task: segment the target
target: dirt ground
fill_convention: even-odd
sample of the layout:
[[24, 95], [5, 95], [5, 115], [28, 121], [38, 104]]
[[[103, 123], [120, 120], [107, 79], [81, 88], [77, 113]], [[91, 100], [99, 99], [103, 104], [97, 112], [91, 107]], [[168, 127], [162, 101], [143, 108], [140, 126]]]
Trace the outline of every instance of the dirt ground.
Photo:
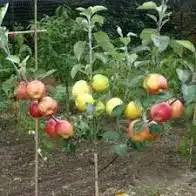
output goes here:
[[[175, 153], [176, 148], [175, 146], [184, 132], [183, 128], [174, 129], [166, 135], [158, 142], [145, 148], [142, 152], [131, 152], [128, 157], [120, 157], [116, 161], [100, 174], [99, 179], [101, 196], [113, 196], [116, 191], [125, 191], [128, 195], [145, 196], [196, 196], [196, 172], [188, 170], [186, 160]], [[1, 134], [0, 141], [0, 196], [34, 196], [34, 183], [33, 179], [34, 171], [34, 143], [33, 136], [27, 135], [18, 135], [14, 127], [13, 119], [7, 119], [0, 117], [0, 130]], [[94, 171], [93, 164], [89, 161], [93, 156], [89, 149], [89, 144], [84, 144], [80, 145], [78, 152], [74, 155], [64, 153], [55, 151], [51, 159], [46, 164], [40, 159], [40, 166], [39, 170], [40, 174], [39, 182], [40, 196], [93, 196], [94, 192], [93, 171]], [[112, 159], [112, 154], [106, 145], [101, 144], [99, 150], [99, 167], [101, 168]]]

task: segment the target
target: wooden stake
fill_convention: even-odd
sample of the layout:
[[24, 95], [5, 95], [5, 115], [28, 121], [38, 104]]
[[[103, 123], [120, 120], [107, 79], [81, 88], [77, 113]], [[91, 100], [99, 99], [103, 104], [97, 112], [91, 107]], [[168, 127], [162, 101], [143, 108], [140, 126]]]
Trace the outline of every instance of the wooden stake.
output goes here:
[[38, 180], [39, 174], [38, 169], [39, 171], [39, 155], [38, 151], [39, 147], [39, 120], [37, 119], [35, 119], [35, 196], [38, 196], [39, 194]]
[[[18, 31], [12, 32], [8, 32], [8, 35], [20, 35], [23, 34], [21, 35], [26, 34], [34, 34], [35, 32], [35, 30], [29, 30], [25, 31]], [[37, 30], [38, 33], [47, 32], [47, 30], [45, 29], [41, 30]]]
[[94, 153], [94, 159], [95, 173], [95, 196], [99, 196], [99, 183], [98, 180], [99, 182], [98, 173], [98, 154], [96, 153]]

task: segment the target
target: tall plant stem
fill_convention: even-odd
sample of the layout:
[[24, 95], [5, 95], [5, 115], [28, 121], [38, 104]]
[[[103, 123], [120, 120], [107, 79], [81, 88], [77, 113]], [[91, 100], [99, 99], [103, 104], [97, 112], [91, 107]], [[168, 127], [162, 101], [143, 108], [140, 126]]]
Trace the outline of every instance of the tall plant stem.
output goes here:
[[93, 70], [93, 54], [92, 39], [92, 27], [91, 20], [89, 17], [88, 22], [89, 23], [88, 30], [88, 40], [89, 54], [89, 64], [90, 68], [89, 73], [89, 79], [92, 80]]
[[39, 156], [38, 150], [39, 148], [39, 120], [37, 119], [35, 119], [35, 196], [38, 196], [39, 195], [38, 180], [39, 172], [38, 174], [39, 160], [38, 161]]

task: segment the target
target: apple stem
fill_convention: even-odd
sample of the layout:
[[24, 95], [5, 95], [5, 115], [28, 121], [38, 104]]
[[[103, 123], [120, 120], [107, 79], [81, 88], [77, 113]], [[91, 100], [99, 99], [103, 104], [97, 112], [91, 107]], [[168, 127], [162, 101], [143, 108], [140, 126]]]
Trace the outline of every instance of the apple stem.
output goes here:
[[95, 196], [99, 196], [99, 185], [98, 180], [99, 182], [98, 171], [98, 154], [96, 153], [94, 153], [94, 158], [95, 172]]
[[54, 116], [52, 116], [52, 120], [53, 118], [56, 122], [60, 121]]
[[35, 119], [35, 196], [38, 196], [39, 192], [38, 183], [38, 179], [39, 173], [38, 174], [39, 167], [38, 169], [39, 165], [39, 159], [38, 161], [39, 155], [38, 151], [39, 147], [39, 120], [37, 119]]

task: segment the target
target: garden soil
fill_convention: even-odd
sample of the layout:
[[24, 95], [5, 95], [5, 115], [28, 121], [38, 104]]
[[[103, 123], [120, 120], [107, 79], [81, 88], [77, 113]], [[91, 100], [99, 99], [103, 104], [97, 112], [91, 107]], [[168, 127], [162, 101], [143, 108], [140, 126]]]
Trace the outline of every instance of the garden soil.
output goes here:
[[[126, 157], [120, 157], [100, 174], [99, 181], [101, 196], [114, 196], [116, 191], [125, 191], [128, 195], [145, 196], [196, 196], [196, 172], [188, 170], [187, 163], [184, 158], [176, 154], [176, 145], [183, 136], [185, 129], [181, 127], [179, 128], [174, 128], [167, 133], [155, 144], [149, 145], [140, 152], [133, 151]], [[39, 196], [94, 196], [94, 178], [93, 155], [91, 151], [91, 144], [84, 143], [80, 145], [76, 154], [72, 155], [54, 150], [52, 158], [45, 162], [40, 158], [39, 176]], [[1, 134], [0, 139], [0, 196], [34, 196], [34, 138], [30, 135], [19, 135], [15, 128], [15, 124], [13, 118], [2, 115], [0, 118], [0, 130]], [[99, 168], [103, 167], [112, 160], [113, 155], [108, 145], [100, 144], [98, 149], [99, 153]]]

